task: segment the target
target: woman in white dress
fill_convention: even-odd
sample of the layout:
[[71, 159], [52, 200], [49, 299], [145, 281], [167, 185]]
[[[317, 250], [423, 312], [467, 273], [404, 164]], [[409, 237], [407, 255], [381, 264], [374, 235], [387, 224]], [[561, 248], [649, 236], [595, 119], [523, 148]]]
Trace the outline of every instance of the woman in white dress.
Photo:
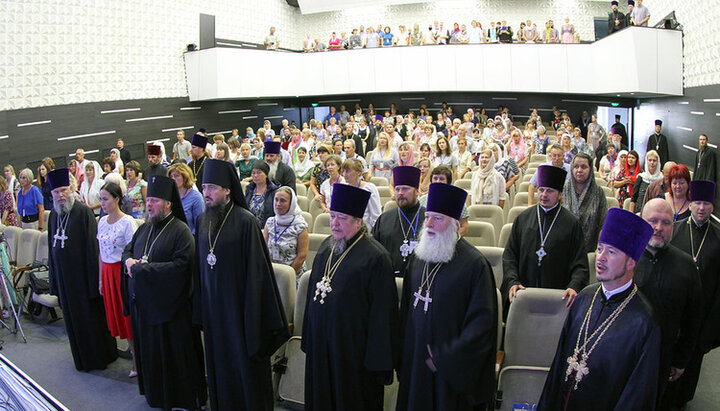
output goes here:
[[345, 184], [352, 185], [370, 192], [371, 196], [364, 213], [363, 220], [368, 227], [369, 232], [372, 230], [377, 219], [382, 212], [382, 207], [378, 190], [374, 184], [369, 182], [365, 182], [361, 179], [363, 171], [363, 166], [361, 161], [355, 158], [351, 158], [344, 161], [342, 165], [342, 173]]
[[486, 149], [480, 153], [479, 160], [480, 164], [473, 174], [470, 197], [471, 197], [471, 204], [486, 204], [497, 205], [503, 208], [507, 195], [505, 188], [505, 179], [495, 168], [495, 158], [491, 149]]
[[379, 134], [377, 147], [373, 152], [370, 161], [370, 176], [383, 177], [389, 181], [391, 176], [392, 170], [399, 162], [399, 158], [398, 153], [389, 142], [389, 135], [385, 131]]
[[273, 204], [275, 215], [267, 220], [263, 231], [263, 235], [267, 244], [272, 262], [290, 266], [296, 271], [297, 281], [306, 270], [305, 261], [309, 248], [308, 224], [302, 216], [302, 212], [297, 203], [297, 197], [294, 191], [287, 186], [283, 186], [276, 191]]
[[320, 189], [320, 194], [313, 200], [319, 201], [324, 213], [330, 213], [330, 208], [333, 185], [338, 182], [343, 183], [344, 181], [341, 175], [339, 174], [342, 163], [342, 158], [338, 155], [334, 154], [327, 157], [325, 161], [325, 168], [330, 176], [322, 183]]
[[95, 161], [89, 161], [85, 167], [85, 177], [80, 188], [80, 197], [83, 203], [87, 205], [93, 212], [96, 216], [100, 216], [100, 203], [99, 194], [104, 182], [101, 178], [102, 174], [102, 167]]

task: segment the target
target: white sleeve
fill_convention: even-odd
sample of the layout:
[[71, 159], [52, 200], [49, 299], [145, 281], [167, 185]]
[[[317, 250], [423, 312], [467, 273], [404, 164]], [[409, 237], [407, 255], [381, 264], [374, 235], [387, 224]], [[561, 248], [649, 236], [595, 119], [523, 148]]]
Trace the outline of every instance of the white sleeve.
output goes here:
[[381, 207], [379, 193], [376, 186], [371, 183], [366, 183], [365, 187], [371, 194], [371, 196], [366, 209], [364, 219], [368, 227], [371, 231], [376, 221], [381, 213]]

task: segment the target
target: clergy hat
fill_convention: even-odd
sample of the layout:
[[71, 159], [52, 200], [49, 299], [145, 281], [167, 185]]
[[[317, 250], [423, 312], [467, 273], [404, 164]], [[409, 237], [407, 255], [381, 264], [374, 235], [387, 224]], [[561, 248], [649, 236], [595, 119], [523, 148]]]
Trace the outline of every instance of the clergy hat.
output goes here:
[[191, 143], [193, 146], [201, 147], [199, 148], [205, 149], [207, 145], [208, 139], [207, 137], [199, 134], [194, 134], [192, 138]]
[[655, 125], [660, 126], [662, 126], [663, 123], [662, 120], [658, 119], [655, 120]]
[[206, 133], [206, 129], [202, 128], [201, 128], [197, 131], [201, 133]]
[[272, 141], [266, 141], [264, 144], [264, 154], [280, 154], [281, 147], [281, 143], [280, 142]]
[[346, 214], [358, 218], [363, 218], [365, 210], [371, 195], [369, 191], [350, 185], [339, 183], [333, 184], [331, 200], [330, 210]]
[[70, 186], [69, 174], [69, 170], [66, 168], [58, 168], [60, 169], [55, 169], [47, 173], [47, 177], [51, 190], [60, 187], [65, 187]]
[[716, 191], [716, 183], [712, 181], [708, 180], [692, 180], [689, 185], [690, 197], [690, 201], [703, 201], [711, 203], [714, 203], [715, 199]]
[[537, 187], [546, 187], [558, 190], [562, 193], [567, 173], [563, 168], [556, 167], [552, 165], [542, 165], [537, 168]]
[[611, 5], [618, 6], [618, 1], [611, 1]]
[[463, 189], [452, 185], [441, 183], [430, 183], [427, 200], [426, 211], [439, 213], [455, 219], [460, 220], [467, 196], [467, 192]]
[[206, 159], [202, 183], [214, 184], [224, 188], [230, 189], [230, 199], [237, 205], [247, 209], [247, 204], [243, 195], [240, 181], [233, 163], [218, 159]]
[[628, 0], [628, 5], [633, 5], [634, 7], [635, 3], [634, 0]]
[[153, 175], [149, 177], [146, 197], [153, 197], [162, 199], [171, 202], [171, 212], [175, 217], [184, 222], [187, 223], [185, 213], [180, 199], [178, 190], [175, 181], [171, 178], [159, 175]]
[[608, 210], [605, 222], [598, 241], [600, 243], [609, 245], [622, 251], [631, 258], [637, 262], [642, 255], [654, 231], [652, 227], [643, 219], [630, 211], [618, 208], [612, 208]]
[[150, 155], [161, 155], [161, 147], [158, 145], [152, 145], [152, 144], [147, 146], [147, 154]]
[[395, 186], [401, 185], [410, 186], [415, 188], [419, 188], [420, 173], [420, 169], [416, 167], [412, 166], [396, 166], [392, 171], [392, 175], [393, 181]]

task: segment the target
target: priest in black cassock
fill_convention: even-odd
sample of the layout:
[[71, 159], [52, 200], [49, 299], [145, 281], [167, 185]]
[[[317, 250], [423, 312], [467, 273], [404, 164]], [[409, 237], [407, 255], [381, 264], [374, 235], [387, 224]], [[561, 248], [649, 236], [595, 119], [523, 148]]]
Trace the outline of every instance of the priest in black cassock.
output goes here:
[[598, 282], [582, 290], [571, 307], [562, 331], [557, 350], [536, 411], [577, 410], [654, 410], [656, 401], [660, 345], [660, 330], [653, 318], [651, 307], [633, 281], [634, 270], [654, 230], [639, 217], [626, 210], [612, 208], [608, 212], [596, 253], [596, 268]]
[[147, 146], [148, 160], [149, 165], [143, 172], [143, 179], [149, 181], [151, 176], [156, 175], [164, 176], [168, 176], [168, 170], [162, 163], [162, 148], [158, 145], [151, 144]]
[[690, 183], [690, 203], [691, 217], [675, 223], [671, 244], [690, 255], [698, 267], [704, 300], [700, 336], [684, 372], [677, 381], [668, 384], [667, 393], [670, 400], [670, 405], [682, 409], [693, 398], [698, 381], [703, 358], [709, 351], [720, 346], [720, 325], [717, 321], [720, 317], [720, 277], [717, 272], [720, 265], [720, 229], [711, 219], [716, 190], [716, 182], [705, 180], [695, 180]]
[[511, 303], [518, 291], [528, 287], [548, 288], [565, 290], [563, 297], [569, 307], [577, 294], [587, 284], [589, 274], [588, 263], [581, 223], [576, 216], [559, 204], [567, 172], [563, 169], [549, 165], [540, 165], [537, 170], [538, 182], [538, 205], [533, 206], [524, 211], [516, 218], [503, 254], [503, 282], [501, 290], [505, 301]]
[[695, 158], [695, 166], [693, 176], [693, 180], [704, 180], [717, 181], [717, 166], [716, 151], [712, 147], [708, 146], [708, 136], [702, 133], [699, 137], [699, 144], [698, 151]]
[[147, 192], [148, 221], [138, 228], [123, 253], [122, 259], [126, 270], [123, 278], [124, 300], [124, 311], [130, 314], [134, 341], [139, 390], [150, 406], [168, 410], [173, 408], [196, 409], [204, 405], [207, 399], [201, 339], [199, 330], [192, 324], [191, 302], [193, 266], [195, 251], [194, 239], [187, 224], [177, 188], [172, 178], [155, 175], [150, 177]]
[[363, 410], [383, 410], [384, 385], [392, 384], [394, 368], [397, 364], [399, 353], [398, 295], [390, 255], [368, 232], [362, 219], [371, 194], [366, 190], [344, 184], [335, 184], [330, 207], [332, 235], [323, 242], [315, 258], [309, 282], [302, 334], [301, 348], [306, 354], [305, 383], [305, 406], [307, 410], [351, 409]]
[[654, 232], [648, 243], [647, 247], [636, 267], [635, 280], [639, 288], [652, 305], [655, 317], [661, 329], [661, 348], [658, 389], [658, 409], [670, 409], [670, 400], [664, 398], [665, 389], [669, 381], [673, 382], [682, 376], [695, 349], [702, 325], [703, 313], [703, 293], [697, 268], [691, 256], [670, 243], [673, 230], [673, 211], [665, 199], [652, 199], [643, 207], [642, 216], [653, 228]]
[[48, 234], [49, 253], [48, 257], [50, 293], [58, 296], [76, 370], [88, 371], [98, 369], [104, 369], [117, 358], [116, 342], [108, 330], [103, 300], [99, 292], [97, 225], [93, 212], [84, 204], [75, 200], [70, 189], [69, 172], [67, 168], [60, 168], [49, 172], [47, 176], [53, 198], [53, 206], [49, 219]]
[[433, 183], [429, 189], [425, 223], [403, 284], [403, 294], [401, 302], [401, 326], [404, 331], [402, 357], [399, 373], [398, 410], [484, 410], [491, 401], [495, 386], [495, 365], [497, 346], [497, 299], [492, 268], [482, 253], [464, 239], [458, 236], [459, 222], [467, 194], [465, 190], [447, 184]]
[[420, 176], [420, 170], [412, 166], [397, 166], [392, 170], [395, 193], [395, 197], [398, 207], [387, 211], [379, 216], [373, 228], [373, 237], [384, 246], [391, 256], [393, 264], [394, 276], [403, 278], [412, 253], [417, 244], [420, 230], [425, 219], [425, 209], [418, 200], [418, 191]]
[[668, 161], [670, 161], [668, 144], [667, 137], [661, 133], [663, 122], [659, 119], [655, 119], [655, 132], [648, 137], [646, 152], [653, 150], [657, 151], [660, 158], [659, 164], [663, 164]]
[[612, 10], [608, 16], [608, 31], [610, 35], [624, 28], [626, 23], [626, 19], [624, 14], [618, 10], [618, 1], [612, 0], [611, 5]]
[[254, 217], [248, 210], [235, 167], [230, 162], [209, 158], [205, 164], [203, 187], [206, 210], [197, 220], [197, 270], [193, 304], [195, 322], [201, 323], [204, 332], [207, 372], [211, 406], [215, 410], [273, 410], [273, 402], [270, 357], [290, 336], [271, 262], [263, 237]]
[[276, 183], [277, 187], [287, 186], [296, 192], [296, 177], [293, 169], [284, 163], [283, 163], [281, 155], [281, 143], [278, 141], [266, 141], [264, 144], [264, 159], [270, 168], [268, 176], [269, 179]]
[[205, 162], [208, 158], [206, 155], [206, 149], [208, 138], [204, 135], [196, 134], [192, 136], [191, 145], [191, 160], [188, 165], [192, 170], [196, 181], [195, 183], [198, 190], [202, 193], [202, 186], [204, 166]]

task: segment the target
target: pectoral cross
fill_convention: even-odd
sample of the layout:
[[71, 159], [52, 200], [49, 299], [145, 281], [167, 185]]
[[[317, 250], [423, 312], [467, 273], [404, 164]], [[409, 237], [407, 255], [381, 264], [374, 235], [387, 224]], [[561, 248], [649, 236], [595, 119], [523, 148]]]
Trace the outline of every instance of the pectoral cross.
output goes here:
[[413, 308], [417, 307], [419, 301], [422, 300], [424, 303], [424, 310], [425, 314], [428, 311], [429, 305], [432, 301], [432, 299], [429, 294], [429, 290], [425, 292], [425, 296], [422, 296], [422, 290], [420, 287], [417, 292], [414, 293], [415, 299], [413, 304]]
[[542, 260], [547, 254], [542, 245], [540, 249], [536, 251], [537, 257], [538, 255], [538, 267], [540, 267], [541, 266]]
[[587, 366], [586, 357], [584, 354], [578, 362], [578, 352], [576, 349], [573, 356], [567, 358], [568, 367], [566, 371], [565, 381], [567, 381], [570, 375], [572, 375], [575, 371], [574, 380], [574, 390], [577, 390], [579, 383], [583, 380], [584, 376], [589, 375], [589, 367]]
[[324, 299], [332, 290], [329, 279], [323, 277], [316, 285], [316, 291], [313, 300], [317, 301], [318, 296], [320, 296], [320, 304], [324, 304]]
[[61, 240], [61, 248], [64, 248], [64, 241], [68, 239], [68, 238], [65, 234], [65, 230], [62, 230], [62, 232], [59, 228], [54, 235], [53, 238], [53, 247], [56, 247], [57, 240]]

